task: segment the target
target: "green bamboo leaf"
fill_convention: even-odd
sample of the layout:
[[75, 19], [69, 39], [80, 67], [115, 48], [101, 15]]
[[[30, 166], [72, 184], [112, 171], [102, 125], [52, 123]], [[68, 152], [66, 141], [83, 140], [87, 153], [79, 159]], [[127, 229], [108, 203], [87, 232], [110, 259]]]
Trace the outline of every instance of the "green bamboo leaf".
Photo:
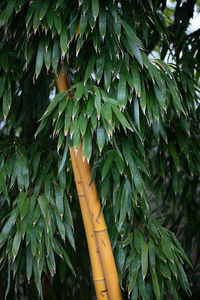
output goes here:
[[81, 135], [79, 127], [81, 126], [81, 125], [80, 121], [79, 124], [75, 130], [73, 137], [73, 145], [75, 150], [78, 150], [80, 146], [81, 142]]
[[147, 273], [148, 267], [148, 245], [149, 244], [145, 243], [142, 246], [141, 253], [141, 257], [142, 273], [142, 277], [144, 281], [145, 278]]
[[136, 283], [133, 288], [132, 292], [131, 293], [131, 300], [137, 300], [138, 298], [138, 287], [137, 283]]
[[166, 263], [162, 263], [164, 262], [158, 260], [158, 268], [162, 275], [166, 278], [170, 280], [171, 280], [171, 273], [170, 269]]
[[9, 68], [8, 53], [6, 52], [1, 52], [0, 60], [0, 64], [3, 70], [6, 72], [10, 69]]
[[[90, 0], [84, 0], [82, 6], [83, 4], [82, 8], [83, 6], [82, 10], [83, 8], [83, 13], [86, 14], [90, 5]], [[79, 3], [80, 3], [80, 2], [79, 1]]]
[[58, 93], [49, 105], [46, 110], [42, 118], [43, 119], [47, 117], [55, 108], [59, 103], [60, 102], [64, 99], [66, 99], [67, 94], [64, 90], [64, 92]]
[[138, 99], [136, 96], [134, 99], [134, 118], [138, 128], [140, 131], [140, 119], [139, 104]]
[[54, 24], [56, 29], [59, 35], [61, 32], [62, 24], [62, 20], [61, 16], [58, 11], [55, 11], [54, 14]]
[[27, 29], [31, 20], [35, 9], [36, 3], [37, 2], [33, 2], [29, 7], [27, 11], [26, 18], [26, 27]]
[[119, 231], [120, 231], [122, 226], [124, 222], [126, 217], [127, 209], [128, 200], [129, 192], [127, 180], [126, 181], [123, 187], [121, 199], [120, 218], [119, 216]]
[[21, 207], [20, 208], [20, 216], [21, 220], [26, 216], [29, 208], [29, 199], [27, 198], [25, 198]]
[[14, 210], [9, 218], [3, 227], [0, 234], [0, 247], [2, 247], [2, 246], [5, 242], [6, 241], [15, 222], [17, 217], [17, 213], [16, 210]]
[[126, 128], [132, 131], [133, 131], [132, 127], [130, 125], [127, 120], [121, 112], [116, 106], [112, 105], [112, 109], [114, 112], [117, 118], [123, 127], [125, 131], [126, 129]]
[[138, 274], [137, 282], [139, 290], [139, 292], [143, 300], [146, 300], [146, 296], [145, 283], [142, 277], [142, 274], [141, 269]]
[[50, 1], [48, 0], [44, 0], [42, 3], [39, 16], [40, 21], [43, 19], [47, 12], [49, 5]]
[[167, 107], [165, 102], [165, 98], [162, 92], [157, 86], [158, 85], [154, 84], [154, 91], [159, 104], [166, 112]]
[[136, 35], [132, 29], [129, 24], [128, 24], [124, 21], [120, 22], [122, 23], [122, 27], [123, 26], [126, 33], [128, 37], [132, 40], [138, 45], [142, 47], [143, 46], [141, 41], [140, 40]]
[[0, 194], [2, 190], [3, 194], [7, 201], [10, 206], [10, 200], [7, 189], [6, 183], [4, 179], [4, 177], [1, 171], [0, 172]]
[[97, 84], [98, 82], [98, 85], [101, 80], [103, 73], [105, 62], [105, 57], [106, 56], [102, 55], [98, 58], [97, 57], [96, 64], [96, 74]]
[[136, 62], [133, 62], [131, 66], [131, 70], [133, 83], [135, 88], [136, 93], [138, 96], [139, 97], [141, 96], [142, 82], [141, 84], [140, 71], [138, 65]]
[[109, 171], [110, 169], [110, 167], [114, 157], [115, 151], [109, 151], [111, 152], [107, 153], [107, 157], [103, 166], [102, 173], [102, 182]]
[[60, 53], [59, 40], [57, 37], [54, 41], [53, 47], [52, 58], [52, 66], [54, 71], [57, 72], [58, 63], [60, 58]]
[[0, 16], [0, 19], [4, 21], [5, 22], [7, 22], [9, 18], [10, 18], [12, 14], [14, 9], [15, 9], [16, 4], [16, 0], [11, 0], [7, 2], [7, 6], [6, 7], [3, 11]]
[[2, 76], [0, 79], [0, 97], [2, 97], [4, 91], [5, 85], [5, 78]]
[[89, 59], [85, 73], [84, 81], [84, 85], [85, 85], [88, 79], [91, 75], [92, 71], [93, 71], [96, 58], [96, 57], [95, 55], [91, 55]]
[[54, 185], [55, 197], [56, 201], [56, 205], [59, 213], [62, 219], [64, 210], [63, 201], [63, 193], [61, 189], [58, 187], [60, 186]]
[[36, 79], [37, 79], [41, 71], [43, 65], [44, 51], [44, 38], [42, 35], [42, 39], [41, 37], [37, 53], [36, 60], [36, 65], [35, 69]]
[[173, 158], [173, 159], [176, 169], [178, 169], [179, 165], [179, 159], [176, 149], [177, 148], [173, 145], [175, 144], [170, 143], [169, 146], [169, 150]]
[[53, 6], [53, 2], [51, 1], [49, 1], [49, 5], [46, 15], [47, 22], [50, 29], [51, 29], [53, 25], [54, 17], [53, 13], [54, 11]]
[[104, 7], [101, 7], [100, 11], [99, 12], [99, 31], [103, 40], [104, 40], [106, 33], [106, 11]]
[[65, 214], [67, 222], [71, 225], [72, 229], [73, 227], [73, 220], [69, 204], [68, 200], [65, 194], [64, 195], [64, 200]]
[[97, 130], [97, 141], [100, 153], [101, 153], [102, 150], [105, 144], [105, 131], [103, 127], [98, 127]]
[[140, 253], [142, 246], [143, 239], [141, 234], [136, 228], [134, 231], [134, 241], [135, 249], [136, 249], [138, 253]]
[[41, 210], [39, 205], [37, 203], [32, 219], [33, 225], [35, 225], [38, 221], [41, 215]]
[[59, 244], [63, 254], [65, 261], [66, 262], [68, 266], [75, 275], [74, 269], [66, 252], [63, 247]]
[[163, 252], [168, 259], [173, 263], [174, 262], [174, 258], [172, 250], [170, 246], [170, 243], [164, 239], [162, 239], [161, 242], [161, 244]]
[[129, 47], [130, 47], [131, 53], [134, 57], [135, 55], [135, 57], [141, 66], [143, 66], [143, 61], [138, 45], [133, 41], [135, 40], [131, 40], [128, 36], [127, 38]]
[[188, 280], [184, 270], [181, 264], [179, 264], [179, 266], [178, 273], [180, 282], [183, 289], [187, 292], [189, 291], [191, 294], [190, 289], [190, 288]]
[[60, 174], [65, 164], [67, 156], [68, 150], [68, 140], [67, 138], [65, 146], [65, 150], [60, 164], [58, 173]]
[[156, 297], [157, 300], [160, 300], [161, 298], [160, 289], [157, 277], [157, 275], [156, 271], [151, 271], [151, 275], [153, 286], [154, 293]]
[[107, 91], [108, 92], [109, 92], [111, 84], [111, 80], [112, 68], [112, 61], [110, 60], [108, 61], [106, 61], [104, 69], [104, 81], [105, 87]]
[[62, 53], [62, 54], [66, 54], [68, 45], [68, 40], [69, 40], [67, 28], [64, 25], [61, 31], [60, 38], [60, 45]]
[[83, 138], [83, 155], [84, 159], [86, 156], [88, 163], [91, 157], [92, 151], [92, 139], [91, 134], [89, 130], [88, 131], [87, 129], [86, 134]]
[[97, 113], [98, 118], [100, 118], [101, 106], [101, 95], [99, 90], [95, 85], [94, 87], [95, 95], [95, 99], [94, 103]]
[[50, 216], [48, 208], [48, 204], [46, 199], [45, 196], [42, 195], [38, 197], [38, 201], [43, 217], [46, 225], [47, 231], [48, 233], [49, 231], [50, 223], [51, 219], [50, 221]]
[[38, 246], [38, 242], [37, 241], [36, 236], [32, 231], [31, 236], [31, 251], [33, 256], [35, 257], [36, 255], [37, 250]]
[[65, 223], [65, 228], [67, 237], [71, 245], [76, 252], [76, 250], [75, 246], [74, 235], [71, 227], [66, 221]]
[[179, 116], [182, 111], [185, 115], [185, 112], [182, 106], [180, 98], [177, 93], [175, 89], [171, 84], [172, 83], [168, 83], [167, 81], [167, 85], [169, 89], [172, 96], [174, 106], [178, 114], [179, 114]]
[[49, 71], [51, 64], [52, 52], [51, 54], [52, 50], [51, 52], [51, 47], [48, 47], [47, 51], [43, 51], [45, 52], [43, 53], [45, 65], [47, 69], [47, 71]]
[[41, 7], [39, 1], [36, 1], [36, 6], [33, 19], [33, 29], [36, 34], [36, 32], [37, 30], [40, 25], [40, 11]]
[[118, 102], [120, 107], [125, 107], [126, 105], [127, 100], [126, 85], [126, 77], [124, 72], [123, 71], [120, 75], [118, 86], [117, 99]]
[[55, 9], [57, 10], [57, 8], [61, 6], [65, 0], [57, 0], [56, 7]]
[[5, 89], [3, 96], [3, 112], [4, 118], [7, 118], [9, 112], [11, 107], [12, 98], [11, 89], [7, 88], [8, 89]]
[[124, 164], [123, 160], [119, 154], [117, 152], [115, 158], [117, 167], [120, 174], [122, 174], [124, 170]]
[[112, 171], [112, 175], [115, 182], [118, 187], [120, 186], [120, 174], [116, 166], [114, 165], [111, 170]]
[[65, 110], [65, 114], [64, 129], [64, 135], [67, 136], [68, 132], [70, 126], [72, 121], [71, 120], [72, 116], [72, 112], [73, 102], [71, 101], [66, 101], [68, 102], [67, 104], [67, 108]]
[[91, 117], [94, 109], [94, 98], [91, 94], [87, 103], [87, 114], [88, 118]]
[[33, 256], [32, 258], [32, 256], [30, 244], [26, 249], [26, 272], [28, 280], [29, 282], [32, 274]]
[[75, 98], [77, 101], [80, 100], [83, 94], [83, 88], [84, 86], [82, 82], [79, 82], [77, 85], [75, 94]]
[[92, 11], [95, 21], [97, 19], [99, 12], [99, 0], [92, 0]]
[[80, 28], [79, 32], [81, 36], [84, 34], [87, 26], [88, 19], [88, 15], [86, 14], [81, 14], [80, 21]]
[[33, 173], [32, 180], [34, 180], [37, 174], [40, 161], [41, 153], [42, 152], [38, 152], [34, 155], [33, 168]]
[[58, 214], [56, 210], [55, 211], [56, 220], [58, 227], [58, 229], [63, 240], [65, 241], [65, 227], [59, 214]]
[[181, 245], [176, 237], [174, 233], [171, 233], [171, 235], [173, 239], [174, 243], [175, 241], [176, 246], [180, 252], [181, 256], [185, 259], [190, 266], [193, 267], [190, 261], [184, 251]]
[[16, 256], [17, 256], [21, 242], [21, 233], [18, 231], [17, 231], [14, 237], [12, 249], [12, 253], [14, 257], [14, 260]]
[[155, 248], [154, 243], [151, 237], [148, 244], [149, 254], [149, 259], [151, 267], [154, 273], [155, 269]]
[[105, 118], [110, 124], [112, 121], [112, 112], [111, 105], [109, 103], [105, 102], [103, 106], [102, 112], [101, 114], [103, 118]]

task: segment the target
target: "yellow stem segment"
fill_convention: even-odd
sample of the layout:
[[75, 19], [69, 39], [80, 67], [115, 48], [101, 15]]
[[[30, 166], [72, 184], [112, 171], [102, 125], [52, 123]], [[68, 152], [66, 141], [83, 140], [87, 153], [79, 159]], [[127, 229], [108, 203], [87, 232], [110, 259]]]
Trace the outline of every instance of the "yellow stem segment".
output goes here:
[[[85, 229], [88, 246], [91, 264], [92, 268], [93, 278], [94, 283], [96, 292], [97, 300], [103, 299], [108, 300], [109, 298], [105, 280], [98, 249], [96, 238], [94, 233], [93, 226], [90, 215], [86, 199], [79, 172], [77, 165], [76, 158], [72, 149], [71, 148], [70, 152], [75, 180], [78, 193], [82, 216]], [[66, 91], [68, 90], [68, 85], [67, 80], [65, 75], [61, 72], [59, 76], [56, 81], [59, 92]], [[69, 94], [71, 99], [71, 94]]]

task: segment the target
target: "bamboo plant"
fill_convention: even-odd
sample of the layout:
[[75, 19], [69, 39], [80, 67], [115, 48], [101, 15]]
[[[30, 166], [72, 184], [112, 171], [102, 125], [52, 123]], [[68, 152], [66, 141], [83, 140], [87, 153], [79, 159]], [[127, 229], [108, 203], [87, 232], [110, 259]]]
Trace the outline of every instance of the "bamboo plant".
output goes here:
[[[152, 1], [42, 0], [1, 0], [0, 7], [0, 95], [1, 99], [0, 116], [0, 206], [0, 279], [4, 296], [13, 300], [15, 292], [19, 297], [22, 289], [29, 297], [35, 284], [38, 295], [42, 297], [42, 279], [45, 273], [52, 283], [52, 295], [60, 299], [90, 299], [92, 295], [91, 275], [77, 196], [78, 192], [85, 227], [89, 228], [87, 235], [94, 280], [102, 280], [102, 288], [108, 289], [107, 299], [120, 299], [119, 284], [124, 299], [182, 299], [190, 294], [190, 285], [186, 275], [190, 270], [190, 262], [173, 231], [168, 228], [173, 226], [173, 218], [168, 218], [171, 212], [175, 218], [180, 206], [185, 214], [185, 194], [189, 200], [193, 190], [197, 191], [193, 184], [199, 180], [199, 124], [198, 63], [185, 60], [188, 44], [184, 47], [181, 61], [169, 51], [175, 30], [170, 37], [168, 24], [172, 19], [164, 1]], [[56, 79], [62, 70], [69, 77], [70, 89], [65, 85], [56, 89]], [[108, 264], [106, 258], [113, 263], [113, 258], [104, 246], [100, 252], [100, 244], [105, 244], [113, 250], [118, 276], [114, 273], [114, 281], [108, 276], [116, 266]], [[198, 54], [197, 41], [189, 49]], [[99, 255], [93, 260], [94, 248], [99, 250]], [[179, 39], [173, 45], [176, 52]], [[91, 206], [94, 200], [97, 204], [97, 208]], [[167, 55], [172, 59], [173, 63], [167, 61]], [[178, 222], [177, 233], [181, 229]], [[29, 283], [31, 287], [30, 293], [27, 287]], [[108, 238], [107, 229], [110, 237], [111, 245]], [[94, 230], [94, 239], [90, 237]], [[97, 294], [99, 289], [95, 283]]]

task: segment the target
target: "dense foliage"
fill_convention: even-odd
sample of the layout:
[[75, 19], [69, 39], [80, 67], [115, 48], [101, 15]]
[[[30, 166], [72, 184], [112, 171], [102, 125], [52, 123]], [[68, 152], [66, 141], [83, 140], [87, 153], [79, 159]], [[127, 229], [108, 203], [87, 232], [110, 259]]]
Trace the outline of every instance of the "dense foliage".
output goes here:
[[[111, 1], [87, 0], [77, 1], [55, 0], [51, 1], [1, 0], [0, 7], [0, 95], [2, 99], [0, 109], [1, 132], [0, 139], [0, 215], [1, 219], [0, 252], [1, 285], [6, 295], [13, 299], [14, 288], [20, 299], [20, 285], [29, 297], [34, 290], [33, 281], [41, 296], [46, 294], [44, 281], [52, 281], [52, 295], [60, 299], [71, 297], [90, 300], [91, 294], [89, 287], [91, 281], [86, 248], [69, 155], [68, 145], [78, 149], [82, 140], [84, 157], [92, 165], [92, 180], [96, 182], [103, 207], [116, 260], [120, 282], [124, 290], [124, 298], [139, 299], [186, 299], [186, 293], [190, 294], [190, 287], [184, 269], [190, 277], [194, 298], [196, 291], [196, 279], [186, 255], [172, 230], [185, 242], [186, 253], [198, 261], [199, 236], [197, 234], [199, 222], [199, 169], [200, 165], [199, 122], [199, 32], [187, 33], [187, 29], [196, 1], [177, 1], [175, 9], [168, 8], [165, 1]], [[56, 94], [53, 100], [51, 95], [55, 93], [55, 74], [59, 74], [61, 67], [68, 74], [73, 100], [67, 101], [69, 97], [65, 92]]]

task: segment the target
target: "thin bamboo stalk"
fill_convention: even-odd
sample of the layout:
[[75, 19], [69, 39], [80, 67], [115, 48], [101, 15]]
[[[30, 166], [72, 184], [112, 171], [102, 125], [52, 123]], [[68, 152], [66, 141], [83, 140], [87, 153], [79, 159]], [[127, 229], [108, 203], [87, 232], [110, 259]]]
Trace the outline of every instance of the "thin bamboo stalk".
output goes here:
[[[94, 233], [93, 226], [90, 215], [82, 184], [75, 156], [73, 150], [70, 150], [70, 152], [72, 163], [75, 180], [78, 193], [82, 216], [85, 229], [88, 246], [91, 264], [92, 268], [93, 278], [94, 283], [96, 292], [97, 300], [103, 299], [108, 300], [109, 298], [103, 271], [99, 254], [96, 238]], [[68, 86], [66, 76], [61, 72], [56, 81], [59, 92], [66, 91], [68, 90]], [[71, 99], [71, 94], [69, 94]]]

